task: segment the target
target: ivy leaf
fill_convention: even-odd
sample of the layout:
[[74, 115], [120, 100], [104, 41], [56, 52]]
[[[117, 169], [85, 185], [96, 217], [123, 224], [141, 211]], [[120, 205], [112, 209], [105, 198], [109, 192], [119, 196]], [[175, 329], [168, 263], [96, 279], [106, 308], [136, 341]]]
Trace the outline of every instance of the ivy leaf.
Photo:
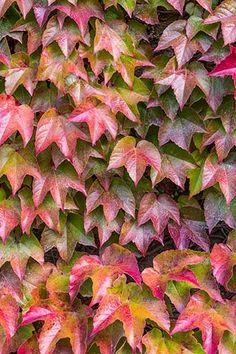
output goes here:
[[[117, 354], [116, 348], [120, 340], [124, 335], [124, 332], [121, 324], [117, 322], [111, 325], [105, 329], [95, 336], [93, 343], [97, 343], [96, 344], [99, 348], [101, 353], [104, 353], [111, 354], [114, 352]], [[95, 348], [90, 346], [91, 350]]]
[[214, 185], [218, 182], [222, 192], [226, 200], [227, 205], [229, 205], [231, 201], [236, 195], [236, 189], [234, 181], [235, 179], [235, 172], [234, 155], [229, 156], [227, 160], [225, 160], [221, 163], [217, 163], [217, 159], [214, 155], [210, 155], [206, 160], [204, 166], [202, 180], [202, 190], [206, 189], [213, 185]]
[[181, 113], [180, 112], [174, 121], [167, 118], [166, 117], [160, 127], [158, 134], [160, 145], [164, 145], [166, 143], [171, 140], [172, 141], [181, 148], [185, 150], [189, 150], [189, 149], [193, 134], [197, 132], [200, 133], [204, 133], [205, 129], [204, 125], [199, 115], [191, 108], [185, 107]]
[[3, 145], [0, 149], [0, 176], [6, 175], [11, 185], [13, 194], [14, 196], [21, 186], [26, 175], [30, 175], [37, 179], [40, 176], [36, 160], [29, 148], [23, 148], [16, 151], [9, 145]]
[[209, 260], [207, 254], [205, 253], [189, 250], [170, 250], [161, 253], [154, 258], [153, 263], [153, 268], [146, 268], [142, 273], [143, 280], [150, 288], [155, 296], [162, 301], [167, 290], [167, 285], [170, 280], [181, 281], [187, 282], [194, 288], [205, 290], [215, 300], [223, 302], [222, 298], [213, 277], [211, 275], [211, 269]]
[[113, 232], [115, 232], [119, 234], [121, 227], [121, 221], [118, 215], [113, 221], [107, 222], [107, 221], [104, 216], [103, 211], [98, 208], [97, 209], [88, 214], [85, 214], [84, 219], [84, 226], [86, 233], [87, 233], [96, 227], [97, 228], [100, 245], [101, 246], [110, 238]]
[[191, 155], [184, 150], [180, 148], [174, 144], [171, 143], [164, 146], [163, 145], [161, 157], [162, 159], [161, 163], [161, 167], [159, 171], [154, 170], [156, 169], [151, 169], [151, 178], [153, 186], [161, 182], [165, 178], [169, 179], [178, 186], [184, 189], [185, 182], [186, 180], [187, 172], [195, 167], [195, 163]]
[[236, 330], [235, 325], [235, 320], [234, 320], [236, 308], [235, 303], [232, 299], [231, 301], [226, 300], [225, 304], [218, 303], [210, 299], [207, 294], [201, 292], [193, 294], [185, 310], [180, 315], [174, 328], [171, 333], [172, 335], [178, 332], [185, 332], [197, 328], [201, 329], [202, 334], [204, 351], [208, 354], [216, 353], [220, 341], [223, 335], [225, 330], [229, 330], [235, 335]]
[[212, 43], [211, 47], [206, 51], [206, 53], [201, 56], [201, 61], [213, 62], [216, 64], [220, 63], [229, 53], [229, 48], [227, 47], [223, 47], [223, 39], [221, 38]]
[[[12, 268], [9, 263], [7, 263], [1, 268], [0, 273], [0, 279], [1, 291], [2, 295], [7, 294], [5, 295], [9, 295], [15, 299], [17, 303], [21, 302], [22, 300], [23, 295], [22, 290], [22, 285], [19, 278], [17, 276], [12, 269]], [[35, 262], [35, 264], [37, 264], [38, 265], [39, 264]]]
[[206, 232], [206, 225], [204, 221], [196, 220], [191, 220], [186, 219], [182, 220], [180, 225], [173, 223], [169, 223], [168, 225], [168, 229], [169, 233], [175, 244], [178, 249], [183, 249], [188, 248], [189, 244], [189, 240], [190, 240], [199, 246], [205, 251], [209, 251], [209, 238]]
[[4, 244], [1, 240], [0, 243], [0, 264], [1, 268], [5, 262], [10, 262], [12, 267], [12, 268], [21, 281], [23, 279], [28, 260], [30, 257], [34, 259], [42, 265], [44, 261], [44, 255], [43, 250], [37, 238], [32, 233], [30, 236], [22, 235], [18, 241], [13, 235], [8, 237], [8, 238]]
[[34, 113], [42, 112], [46, 112], [47, 111], [55, 105], [58, 98], [58, 94], [57, 90], [54, 85], [50, 85], [50, 87], [47, 86], [46, 82], [39, 82], [34, 92], [31, 102], [31, 107]]
[[4, 243], [12, 230], [19, 224], [20, 220], [20, 215], [19, 204], [17, 200], [15, 199], [10, 198], [5, 200], [0, 201], [0, 217], [1, 221], [0, 228], [0, 236], [2, 239]]
[[41, 239], [41, 243], [46, 253], [54, 247], [56, 247], [61, 257], [65, 262], [69, 262], [75, 250], [77, 243], [87, 246], [94, 246], [94, 242], [92, 238], [88, 235], [86, 236], [84, 231], [83, 220], [81, 216], [76, 214], [70, 214], [68, 216], [61, 234], [59, 234], [49, 229], [45, 228], [42, 234]]
[[133, 105], [137, 105], [137, 103], [141, 101], [145, 101], [145, 99], [139, 95], [134, 92], [130, 91], [129, 93], [130, 95], [131, 96], [127, 97], [128, 92], [126, 92], [123, 96], [122, 93], [115, 88], [109, 87], [103, 86], [105, 87], [97, 88], [89, 87], [88, 91], [88, 95], [90, 96], [94, 96], [95, 97], [105, 104], [110, 107], [111, 111], [115, 114], [119, 112], [123, 113], [128, 119], [134, 122], [139, 122], [139, 118], [135, 115], [130, 107]]
[[177, 203], [166, 194], [162, 194], [157, 197], [154, 193], [146, 193], [143, 197], [140, 203], [140, 207], [138, 213], [138, 225], [140, 226], [147, 222], [147, 221], [151, 220], [156, 231], [158, 235], [162, 234], [164, 230], [167, 225], [170, 218], [175, 221], [179, 224], [180, 222], [180, 218], [179, 211]]
[[206, 231], [207, 227], [204, 216], [204, 212], [198, 202], [193, 197], [190, 201], [187, 196], [180, 196], [178, 201], [180, 208], [181, 217], [181, 221], [180, 226], [172, 222], [168, 224], [168, 230], [175, 244], [178, 249], [184, 249], [189, 247], [190, 240], [199, 246], [207, 252], [209, 251], [210, 241], [208, 235]]
[[28, 18], [22, 21], [22, 19], [16, 22], [14, 26], [14, 30], [21, 33], [22, 32], [27, 32], [27, 54], [30, 55], [36, 51], [39, 47], [41, 45], [42, 39], [42, 31], [39, 26], [37, 22], [35, 22], [33, 17], [28, 17]]
[[128, 342], [134, 352], [140, 344], [147, 318], [157, 323], [158, 326], [166, 331], [169, 331], [169, 320], [164, 303], [152, 297], [147, 288], [142, 289], [133, 283], [125, 284], [125, 278], [120, 278], [115, 283], [113, 287], [109, 289], [107, 294], [102, 299], [93, 321], [93, 329], [91, 335], [95, 335], [117, 320], [121, 321]]
[[11, 56], [11, 62], [8, 69], [2, 71], [1, 74], [5, 79], [5, 87], [6, 93], [10, 95], [13, 94], [20, 85], [23, 85], [32, 97], [32, 95], [36, 85], [35, 80], [36, 69], [35, 64], [31, 62], [29, 57], [23, 53], [16, 53]]
[[201, 7], [203, 7], [205, 9], [210, 13], [212, 13], [212, 0], [197, 0], [197, 1]]
[[125, 43], [119, 35], [109, 26], [100, 22], [99, 20], [96, 20], [96, 35], [94, 39], [94, 52], [95, 54], [101, 50], [105, 50], [110, 53], [113, 57], [116, 62], [122, 54], [130, 55], [132, 54], [129, 50]]
[[44, 25], [47, 20], [49, 15], [55, 8], [54, 6], [50, 6], [50, 4], [45, 1], [40, 1], [36, 0], [34, 4], [33, 9], [36, 20], [39, 26], [41, 27]]
[[136, 0], [104, 0], [105, 8], [107, 8], [113, 5], [113, 6], [117, 7], [118, 4], [122, 6], [131, 18], [133, 12], [135, 8], [136, 2]]
[[59, 209], [49, 195], [48, 195], [37, 209], [35, 206], [32, 198], [32, 194], [30, 190], [26, 187], [18, 193], [21, 203], [21, 227], [22, 231], [29, 235], [32, 224], [37, 215], [41, 218], [44, 223], [51, 229], [59, 232], [60, 230], [59, 213]]
[[48, 192], [50, 192], [57, 206], [63, 210], [68, 192], [68, 188], [72, 188], [82, 193], [86, 194], [84, 184], [77, 176], [72, 166], [66, 164], [66, 165], [60, 167], [56, 170], [52, 170], [41, 174], [38, 178], [34, 179], [33, 184], [33, 201], [37, 209], [43, 201]]
[[22, 137], [25, 147], [32, 136], [33, 130], [34, 113], [30, 107], [26, 105], [18, 105], [13, 97], [1, 93], [0, 98], [0, 144], [3, 144], [14, 132], [19, 131]]
[[179, 353], [183, 352], [194, 354], [204, 354], [203, 350], [200, 345], [197, 341], [193, 334], [193, 332], [176, 334], [172, 337], [167, 335], [156, 328], [154, 328], [143, 337], [142, 341], [146, 348], [149, 354], [157, 354], [161, 352], [167, 354]]
[[147, 3], [137, 4], [134, 12], [135, 17], [148, 24], [153, 25], [157, 25], [159, 22], [157, 12], [157, 7], [155, 1], [154, 3], [150, 0]]
[[185, 4], [185, 0], [167, 0], [170, 5], [172, 5], [181, 15], [183, 12], [183, 8]]
[[[28, 264], [26, 269], [25, 276], [22, 282], [21, 288], [24, 294], [27, 298], [31, 298], [33, 301], [32, 303], [27, 305], [27, 308], [34, 302], [39, 298], [39, 289], [45, 289], [46, 283], [48, 278], [55, 268], [56, 267], [52, 263], [46, 262], [41, 265], [40, 264], [36, 262], [31, 260]], [[15, 279], [18, 279], [17, 275]], [[23, 285], [23, 290], [22, 288]]]
[[214, 70], [209, 73], [209, 76], [217, 76], [215, 77], [221, 76], [230, 75], [234, 81], [235, 89], [236, 87], [236, 49], [235, 47], [231, 45], [230, 48], [230, 54], [225, 58], [216, 66]]
[[206, 146], [212, 144], [214, 141], [218, 158], [220, 162], [225, 159], [228, 155], [233, 146], [236, 145], [236, 140], [235, 109], [235, 102], [232, 97], [228, 96], [223, 102], [219, 109], [218, 109], [216, 118], [221, 117], [221, 123], [218, 119], [216, 120], [210, 120], [207, 126], [207, 132], [204, 136], [202, 142], [202, 146]]
[[7, 339], [2, 328], [0, 328], [0, 336], [1, 340], [0, 349], [3, 354], [7, 353], [8, 352], [13, 352], [19, 349], [22, 344], [23, 343], [29, 339], [33, 334], [33, 326], [29, 325], [22, 328], [18, 328], [15, 334], [11, 339], [10, 341], [8, 340]]
[[74, 6], [70, 4], [56, 5], [55, 8], [61, 11], [71, 18], [73, 20], [74, 20], [78, 27], [83, 37], [85, 36], [88, 24], [90, 18], [94, 17], [98, 18], [103, 21], [104, 17], [101, 6], [97, 0], [85, 0], [81, 1], [77, 1], [79, 2]]
[[116, 244], [107, 247], [100, 258], [96, 256], [86, 255], [82, 256], [75, 264], [72, 269], [70, 276], [70, 281], [69, 292], [71, 299], [74, 299], [81, 286], [86, 279], [91, 278], [93, 282], [93, 297], [90, 306], [100, 302], [107, 294], [107, 290], [118, 276], [124, 274], [130, 275], [140, 286], [141, 282], [141, 279], [136, 258], [131, 252]]
[[102, 104], [97, 105], [91, 101], [87, 101], [86, 103], [82, 104], [71, 113], [69, 120], [71, 122], [83, 123], [83, 122], [87, 123], [89, 128], [92, 144], [93, 146], [96, 143], [105, 131], [109, 131], [109, 132], [114, 140], [117, 134], [118, 126], [115, 116], [106, 105]]
[[110, 186], [103, 188], [97, 180], [90, 187], [86, 201], [86, 206], [87, 214], [91, 213], [94, 210], [100, 205], [104, 206], [103, 207], [104, 215], [108, 223], [113, 221], [116, 217], [120, 209], [123, 209], [125, 212], [134, 217], [135, 211], [135, 200], [133, 195], [131, 191], [127, 185], [118, 178], [114, 178]]
[[197, 42], [189, 40], [185, 34], [185, 29], [187, 22], [186, 20], [178, 20], [170, 24], [164, 31], [160, 38], [158, 46], [155, 50], [158, 51], [165, 49], [171, 46], [174, 50], [178, 64], [179, 69], [180, 68], [189, 61], [198, 49]]
[[234, 21], [234, 17], [236, 13], [236, 5], [234, 1], [235, 0], [223, 0], [215, 9], [211, 15], [206, 18], [205, 23], [209, 24], [217, 22], [221, 22], [221, 27], [225, 45], [232, 43], [236, 41], [236, 36], [235, 32], [236, 26]]
[[80, 307], [76, 309], [64, 309], [58, 304], [51, 304], [46, 302], [45, 304], [41, 303], [41, 304], [32, 305], [28, 311], [23, 316], [21, 326], [38, 321], [44, 321], [43, 327], [38, 338], [39, 347], [40, 353], [44, 354], [53, 353], [54, 350], [58, 341], [63, 338], [70, 338], [72, 349], [75, 353], [81, 353], [86, 352], [87, 324], [84, 308]]
[[6, 39], [7, 38], [3, 38], [0, 42], [0, 62], [8, 66], [10, 65], [10, 57], [11, 55], [8, 43]]
[[144, 58], [141, 57], [136, 59], [129, 56], [125, 55], [122, 54], [118, 60], [113, 62], [112, 65], [117, 72], [119, 72], [126, 84], [131, 88], [132, 88], [134, 83], [135, 77], [135, 71], [137, 67], [153, 66], [153, 64], [144, 57]]
[[208, 72], [202, 64], [198, 62], [191, 62], [188, 66], [188, 68], [191, 72], [194, 75], [196, 84], [201, 90], [205, 95], [206, 97], [207, 102], [214, 112], [216, 112], [218, 108], [221, 104], [224, 96], [228, 94], [229, 88], [227, 82], [222, 79], [223, 78], [208, 77]]
[[236, 144], [236, 134], [234, 131], [235, 129], [233, 125], [228, 127], [227, 131], [219, 124], [213, 121], [214, 122], [211, 121], [208, 126], [207, 128], [207, 132], [203, 139], [202, 144], [204, 146], [210, 145], [214, 142], [216, 150], [219, 160], [220, 161], [221, 161], [227, 157], [230, 151]]
[[131, 178], [134, 182], [136, 186], [143, 175], [148, 164], [158, 171], [160, 170], [161, 161], [161, 157], [159, 152], [155, 145], [147, 141], [143, 140], [138, 142], [136, 147], [136, 141], [134, 137], [129, 136], [121, 139], [119, 141], [116, 145], [111, 155], [109, 163], [108, 169], [118, 168], [122, 166], [125, 166]]
[[197, 84], [194, 73], [187, 69], [188, 68], [178, 69], [176, 66], [176, 61], [174, 57], [167, 63], [166, 67], [162, 71], [158, 79], [154, 80], [161, 85], [171, 86], [173, 90], [176, 97], [177, 102], [178, 102], [181, 110], [184, 106], [185, 105]]
[[129, 220], [127, 220], [122, 226], [119, 241], [121, 245], [124, 245], [130, 242], [134, 242], [140, 252], [145, 256], [149, 246], [153, 240], [156, 240], [163, 244], [163, 235], [160, 235], [156, 232], [151, 223], [147, 223], [143, 225], [139, 226], [138, 226], [136, 222], [133, 222]]
[[46, 47], [54, 41], [56, 41], [61, 50], [66, 58], [68, 58], [74, 49], [76, 45], [79, 41], [83, 41], [81, 34], [78, 28], [74, 22], [68, 22], [65, 24], [67, 25], [62, 28], [60, 28], [60, 24], [56, 16], [54, 16], [48, 21], [47, 26], [44, 32], [43, 31], [42, 41], [43, 47]]
[[2, 326], [4, 330], [8, 342], [9, 344], [10, 339], [13, 337], [17, 330], [18, 325], [17, 325], [19, 313], [19, 308], [15, 299], [9, 294], [10, 295], [2, 293], [0, 299], [1, 312], [0, 315], [0, 323]]
[[217, 225], [219, 221], [224, 221], [228, 226], [232, 228], [236, 228], [236, 220], [235, 220], [232, 212], [228, 206], [227, 207], [225, 199], [221, 193], [219, 193], [215, 190], [212, 192], [208, 193], [205, 199], [204, 204], [204, 210], [206, 222], [210, 233], [216, 225]]
[[11, 5], [16, 1], [19, 8], [24, 18], [25, 18], [27, 14], [31, 9], [33, 5], [33, 1], [31, 0], [26, 0], [28, 1], [22, 0], [2, 0], [0, 6], [0, 17], [2, 17]]
[[82, 60], [79, 56], [78, 52], [75, 49], [67, 60], [57, 45], [54, 43], [43, 49], [40, 60], [37, 75], [37, 79], [40, 81], [50, 80], [60, 91], [65, 92], [65, 79], [68, 75], [73, 74], [78, 77], [82, 78], [83, 80], [87, 81], [87, 73], [85, 70]]
[[234, 292], [236, 288], [234, 273], [234, 266], [236, 263], [236, 251], [234, 241], [235, 235], [233, 230], [229, 235], [226, 246], [225, 244], [215, 244], [211, 252], [211, 262], [213, 270], [213, 274], [218, 282], [220, 284], [224, 286], [227, 290]]
[[79, 177], [80, 176], [81, 176], [85, 170], [87, 165], [89, 164], [90, 157], [93, 158], [97, 158], [102, 159], [105, 157], [100, 152], [96, 150], [89, 144], [88, 144], [84, 141], [78, 141], [77, 143], [77, 147], [74, 155], [72, 159], [72, 163]]
[[53, 143], [56, 143], [59, 148], [64, 155], [71, 161], [76, 148], [77, 140], [78, 139], [88, 140], [86, 134], [84, 133], [67, 120], [64, 116], [58, 114], [56, 109], [52, 108], [44, 113], [41, 117], [38, 123], [37, 128], [35, 142], [36, 154], [38, 154], [45, 150], [47, 147]]

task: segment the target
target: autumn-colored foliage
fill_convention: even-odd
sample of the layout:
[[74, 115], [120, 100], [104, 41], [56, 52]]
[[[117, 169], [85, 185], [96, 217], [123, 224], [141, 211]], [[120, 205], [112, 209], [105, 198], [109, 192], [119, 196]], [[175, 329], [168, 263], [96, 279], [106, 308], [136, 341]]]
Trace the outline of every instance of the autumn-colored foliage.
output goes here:
[[236, 354], [236, 60], [236, 0], [0, 0], [0, 354]]

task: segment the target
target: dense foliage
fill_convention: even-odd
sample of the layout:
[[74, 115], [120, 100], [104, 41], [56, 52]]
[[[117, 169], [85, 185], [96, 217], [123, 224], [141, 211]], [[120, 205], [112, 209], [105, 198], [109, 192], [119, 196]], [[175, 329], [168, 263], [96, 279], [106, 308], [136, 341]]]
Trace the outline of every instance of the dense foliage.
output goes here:
[[236, 0], [0, 0], [0, 280], [0, 354], [16, 353], [21, 354], [127, 354], [131, 353], [162, 354], [231, 354], [236, 353], [236, 169], [236, 114], [234, 96], [236, 80]]

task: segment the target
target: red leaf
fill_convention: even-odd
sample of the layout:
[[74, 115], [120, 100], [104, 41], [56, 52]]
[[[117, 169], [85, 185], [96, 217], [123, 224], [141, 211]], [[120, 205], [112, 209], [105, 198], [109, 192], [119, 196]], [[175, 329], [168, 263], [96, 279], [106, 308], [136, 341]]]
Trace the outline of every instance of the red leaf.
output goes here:
[[189, 70], [185, 68], [183, 69], [176, 69], [176, 63], [175, 58], [172, 58], [167, 64], [165, 68], [162, 71], [159, 77], [156, 81], [158, 84], [171, 86], [181, 109], [183, 108], [190, 96], [197, 83], [194, 74]]
[[204, 125], [200, 117], [197, 112], [187, 106], [183, 111], [179, 113], [175, 120], [173, 121], [167, 118], [164, 120], [160, 127], [158, 134], [160, 145], [164, 145], [166, 143], [171, 140], [183, 149], [188, 150], [189, 149], [193, 134], [198, 132], [203, 134], [205, 131]]
[[17, 323], [19, 312], [19, 308], [17, 304], [15, 299], [10, 295], [6, 295], [2, 294], [0, 298], [0, 305], [1, 309], [0, 314], [0, 323], [4, 329], [6, 336], [8, 341], [13, 337], [17, 329]]
[[0, 176], [6, 175], [11, 185], [13, 194], [14, 196], [21, 186], [26, 175], [30, 175], [38, 179], [40, 175], [38, 170], [38, 166], [36, 160], [34, 156], [29, 148], [21, 149], [16, 151], [9, 145], [3, 145], [0, 149]]
[[36, 209], [42, 203], [47, 193], [50, 192], [56, 204], [59, 208], [64, 209], [65, 200], [68, 192], [68, 188], [72, 188], [82, 193], [86, 194], [84, 184], [77, 176], [73, 169], [68, 166], [64, 166], [63, 168], [61, 167], [54, 171], [42, 173], [40, 177], [34, 179], [33, 186], [33, 198]]
[[140, 252], [145, 256], [148, 248], [152, 241], [156, 240], [163, 244], [163, 235], [158, 235], [151, 224], [148, 224], [148, 223], [144, 225], [138, 226], [136, 222], [132, 222], [128, 220], [122, 225], [119, 242], [122, 245], [126, 244], [130, 242], [134, 242]]
[[100, 245], [101, 246], [110, 238], [113, 232], [115, 232], [119, 234], [121, 227], [122, 222], [119, 217], [118, 217], [112, 221], [107, 222], [107, 221], [104, 216], [103, 211], [99, 209], [95, 210], [89, 214], [85, 214], [84, 219], [84, 227], [87, 234], [89, 232], [96, 227], [97, 228]]
[[127, 97], [127, 92], [124, 98], [122, 95], [117, 89], [109, 87], [103, 86], [105, 87], [97, 88], [89, 87], [88, 90], [88, 94], [89, 96], [93, 96], [95, 97], [105, 104], [110, 107], [111, 111], [115, 114], [119, 112], [123, 113], [128, 119], [134, 122], [139, 122], [139, 118], [135, 115], [129, 106], [129, 99], [136, 104], [141, 101], [144, 101], [144, 99], [141, 99], [140, 95], [135, 95], [135, 92], [130, 92], [130, 97]]
[[97, 19], [96, 24], [96, 35], [94, 39], [94, 52], [96, 53], [104, 49], [112, 55], [115, 61], [117, 61], [118, 60], [122, 53], [127, 55], [131, 55], [132, 54], [129, 50], [125, 43], [119, 35], [112, 28], [105, 24], [100, 23]]
[[156, 231], [158, 235], [162, 234], [162, 233], [167, 225], [170, 218], [175, 221], [179, 224], [180, 223], [178, 206], [175, 201], [165, 194], [159, 195], [158, 199], [154, 193], [146, 193], [143, 197], [140, 203], [140, 206], [138, 214], [138, 224], [139, 226], [147, 222], [147, 221], [151, 220]]
[[85, 255], [80, 258], [73, 267], [71, 272], [69, 292], [71, 299], [74, 299], [80, 287], [87, 278], [91, 278], [93, 282], [93, 298], [90, 304], [92, 306], [100, 301], [107, 294], [107, 290], [118, 276], [124, 274], [130, 275], [140, 286], [141, 282], [141, 279], [136, 258], [131, 252], [116, 244], [113, 244], [105, 249], [100, 259], [97, 256]]
[[21, 12], [24, 17], [25, 18], [27, 14], [30, 10], [32, 8], [33, 2], [32, 0], [2, 0], [0, 4], [0, 17], [2, 17], [10, 6], [16, 1], [19, 8]]
[[51, 196], [47, 196], [41, 205], [37, 208], [35, 208], [32, 197], [32, 194], [30, 190], [24, 187], [18, 194], [21, 202], [21, 228], [23, 233], [31, 234], [30, 233], [31, 226], [34, 220], [37, 215], [41, 218], [48, 227], [56, 231], [60, 232], [59, 213], [59, 209], [50, 197]]
[[212, 5], [212, 0], [197, 0], [197, 1], [200, 5], [202, 7], [205, 9], [210, 13], [212, 13], [212, 7], [211, 9]]
[[42, 115], [38, 123], [37, 127], [35, 143], [36, 150], [36, 154], [40, 153], [53, 143], [56, 143], [61, 151], [68, 159], [72, 160], [75, 150], [77, 142], [77, 139], [87, 140], [87, 136], [80, 130], [71, 123], [63, 116], [57, 113], [56, 109], [52, 108]]
[[221, 27], [225, 45], [235, 42], [236, 38], [236, 31], [235, 16], [236, 10], [235, 1], [233, 0], [223, 0], [215, 9], [211, 15], [205, 20], [205, 23], [209, 24], [217, 22], [221, 22]]
[[216, 354], [219, 343], [225, 330], [229, 330], [236, 335], [236, 327], [235, 323], [236, 307], [235, 301], [228, 301], [224, 304], [221, 304], [209, 299], [209, 297], [205, 294], [200, 292], [193, 295], [190, 300], [185, 310], [181, 313], [171, 334], [183, 331], [188, 331], [192, 329], [198, 328], [201, 330], [203, 339], [203, 344], [206, 354]]
[[44, 253], [40, 243], [36, 237], [32, 234], [29, 236], [24, 235], [17, 241], [14, 236], [9, 236], [5, 243], [0, 242], [0, 266], [9, 261], [12, 267], [12, 268], [22, 282], [24, 277], [27, 264], [30, 257], [34, 259], [42, 265], [44, 262]]
[[[235, 87], [236, 89], [236, 49], [235, 47], [231, 45], [230, 48], [230, 54], [217, 65], [214, 70], [209, 73], [209, 76], [222, 76], [229, 75], [233, 77]], [[235, 96], [236, 98], [236, 94], [235, 92]]]
[[190, 60], [198, 49], [197, 43], [193, 39], [192, 41], [188, 39], [184, 32], [186, 27], [187, 21], [183, 20], [178, 20], [170, 24], [164, 31], [160, 38], [158, 46], [155, 50], [158, 51], [165, 49], [171, 46], [174, 50], [178, 64], [179, 69]]
[[22, 53], [16, 53], [11, 56], [11, 62], [8, 69], [7, 69], [2, 72], [2, 76], [5, 77], [5, 87], [6, 93], [10, 95], [13, 94], [20, 85], [23, 85], [32, 97], [36, 84], [35, 80], [36, 72], [36, 67], [35, 63], [32, 63], [30, 59], [26, 54]]
[[54, 16], [48, 21], [47, 26], [44, 32], [43, 31], [42, 41], [43, 47], [46, 47], [54, 41], [56, 41], [66, 58], [68, 58], [74, 49], [77, 43], [82, 40], [81, 34], [78, 28], [75, 23], [71, 21], [71, 22], [67, 23], [63, 28], [60, 28], [60, 24], [56, 16]]
[[209, 251], [209, 238], [205, 230], [206, 226], [205, 222], [200, 221], [196, 220], [190, 220], [186, 219], [181, 222], [181, 225], [174, 224], [170, 223], [168, 225], [168, 230], [175, 244], [178, 249], [183, 249], [188, 248], [189, 244], [189, 240], [190, 240], [199, 246], [205, 251]]
[[236, 264], [236, 256], [235, 249], [232, 250], [232, 249], [229, 242], [229, 245], [219, 244], [215, 244], [212, 250], [211, 255], [211, 262], [213, 270], [213, 274], [218, 282], [220, 284], [224, 286], [227, 290], [231, 291], [235, 291], [235, 286], [230, 284], [230, 281], [233, 276], [233, 271], [234, 267]]
[[218, 193], [215, 189], [212, 193], [208, 193], [205, 199], [204, 204], [204, 210], [206, 222], [210, 233], [213, 229], [220, 221], [224, 221], [228, 226], [232, 228], [236, 228], [236, 221], [231, 210], [230, 209], [226, 204], [226, 203], [225, 199], [221, 193]]
[[190, 154], [180, 148], [174, 144], [170, 144], [163, 145], [161, 158], [162, 158], [160, 171], [152, 169], [150, 174], [152, 183], [153, 186], [161, 182], [165, 178], [169, 179], [178, 186], [184, 190], [185, 183], [187, 175], [187, 172], [195, 167], [194, 162]]
[[176, 10], [180, 12], [181, 15], [183, 12], [183, 8], [185, 4], [185, 0], [167, 0], [169, 4], [171, 4]]
[[92, 335], [94, 335], [101, 331], [117, 320], [121, 321], [128, 342], [135, 353], [136, 349], [140, 344], [147, 318], [157, 323], [159, 327], [163, 328], [165, 331], [169, 331], [169, 320], [164, 303], [152, 297], [146, 289], [142, 289], [133, 283], [125, 284], [125, 279], [121, 277], [121, 278], [117, 280], [113, 288], [109, 289], [108, 294], [104, 296], [100, 303], [99, 307], [94, 318]]
[[21, 326], [37, 321], [43, 321], [45, 322], [38, 338], [40, 354], [49, 354], [53, 353], [57, 343], [61, 339], [66, 338], [70, 338], [71, 345], [74, 353], [82, 354], [86, 352], [87, 328], [87, 321], [83, 309], [79, 308], [77, 311], [68, 309], [61, 308], [58, 304], [50, 305], [44, 305], [43, 303], [40, 305], [33, 305], [23, 316]]
[[235, 197], [236, 193], [236, 183], [235, 185], [236, 177], [236, 167], [234, 163], [234, 156], [229, 157], [228, 159], [221, 163], [217, 163], [217, 160], [214, 155], [210, 155], [206, 160], [204, 166], [202, 180], [202, 190], [206, 189], [213, 185], [214, 185], [218, 182], [223, 194], [224, 194], [228, 206], [230, 204], [231, 200]]
[[143, 140], [138, 142], [136, 147], [136, 141], [134, 137], [129, 136], [121, 139], [119, 141], [115, 147], [110, 158], [108, 169], [117, 168], [125, 166], [131, 178], [134, 182], [136, 186], [143, 175], [147, 166], [149, 165], [153, 167], [155, 170], [160, 171], [161, 159], [159, 152], [153, 143]]
[[54, 84], [60, 91], [65, 92], [65, 79], [68, 75], [73, 74], [77, 77], [79, 77], [86, 81], [87, 81], [87, 73], [84, 67], [84, 64], [77, 51], [75, 49], [67, 60], [57, 45], [54, 43], [43, 49], [40, 59], [37, 75], [37, 79], [40, 81], [51, 80]]
[[24, 32], [26, 31], [28, 36], [27, 45], [27, 54], [30, 55], [35, 51], [38, 49], [41, 44], [42, 40], [41, 35], [42, 37], [42, 32], [38, 24], [31, 19], [22, 21], [20, 20], [15, 24], [14, 29], [15, 31]]
[[6, 95], [1, 93], [0, 98], [0, 144], [3, 144], [15, 131], [19, 131], [22, 137], [25, 147], [29, 141], [31, 137], [33, 132], [33, 128], [34, 114], [30, 107], [26, 105], [17, 105], [15, 99], [11, 96]]
[[135, 200], [133, 195], [131, 191], [127, 185], [118, 178], [114, 178], [109, 188], [103, 188], [97, 180], [92, 184], [88, 192], [88, 195], [86, 201], [86, 205], [87, 213], [91, 213], [91, 211], [95, 210], [99, 205], [103, 205], [104, 216], [108, 223], [113, 221], [116, 217], [120, 209], [122, 209], [127, 213], [134, 217], [135, 211]]
[[97, 0], [82, 0], [84, 1], [79, 1], [76, 6], [73, 6], [69, 4], [61, 5], [56, 5], [55, 8], [63, 12], [64, 13], [76, 22], [83, 37], [84, 37], [86, 32], [89, 20], [93, 17], [99, 18], [100, 20], [104, 20], [104, 17], [101, 6]]
[[[153, 268], [146, 268], [142, 273], [143, 280], [151, 289], [154, 295], [163, 301], [166, 292], [168, 283], [171, 279], [180, 282], [184, 281], [190, 284], [192, 288], [198, 288], [206, 291], [210, 296], [218, 301], [223, 301], [214, 279], [211, 275], [211, 270], [209, 260], [207, 263], [208, 255], [205, 253], [188, 250], [170, 250], [161, 253], [154, 258], [153, 263]], [[199, 265], [199, 271], [197, 266], [197, 265]]]
[[89, 101], [83, 104], [82, 104], [72, 112], [69, 118], [69, 122], [76, 122], [78, 123], [83, 122], [87, 123], [89, 128], [92, 144], [95, 145], [95, 144], [106, 130], [109, 131], [113, 139], [115, 139], [117, 134], [118, 126], [115, 116], [106, 105], [102, 104], [97, 105], [91, 101]]

